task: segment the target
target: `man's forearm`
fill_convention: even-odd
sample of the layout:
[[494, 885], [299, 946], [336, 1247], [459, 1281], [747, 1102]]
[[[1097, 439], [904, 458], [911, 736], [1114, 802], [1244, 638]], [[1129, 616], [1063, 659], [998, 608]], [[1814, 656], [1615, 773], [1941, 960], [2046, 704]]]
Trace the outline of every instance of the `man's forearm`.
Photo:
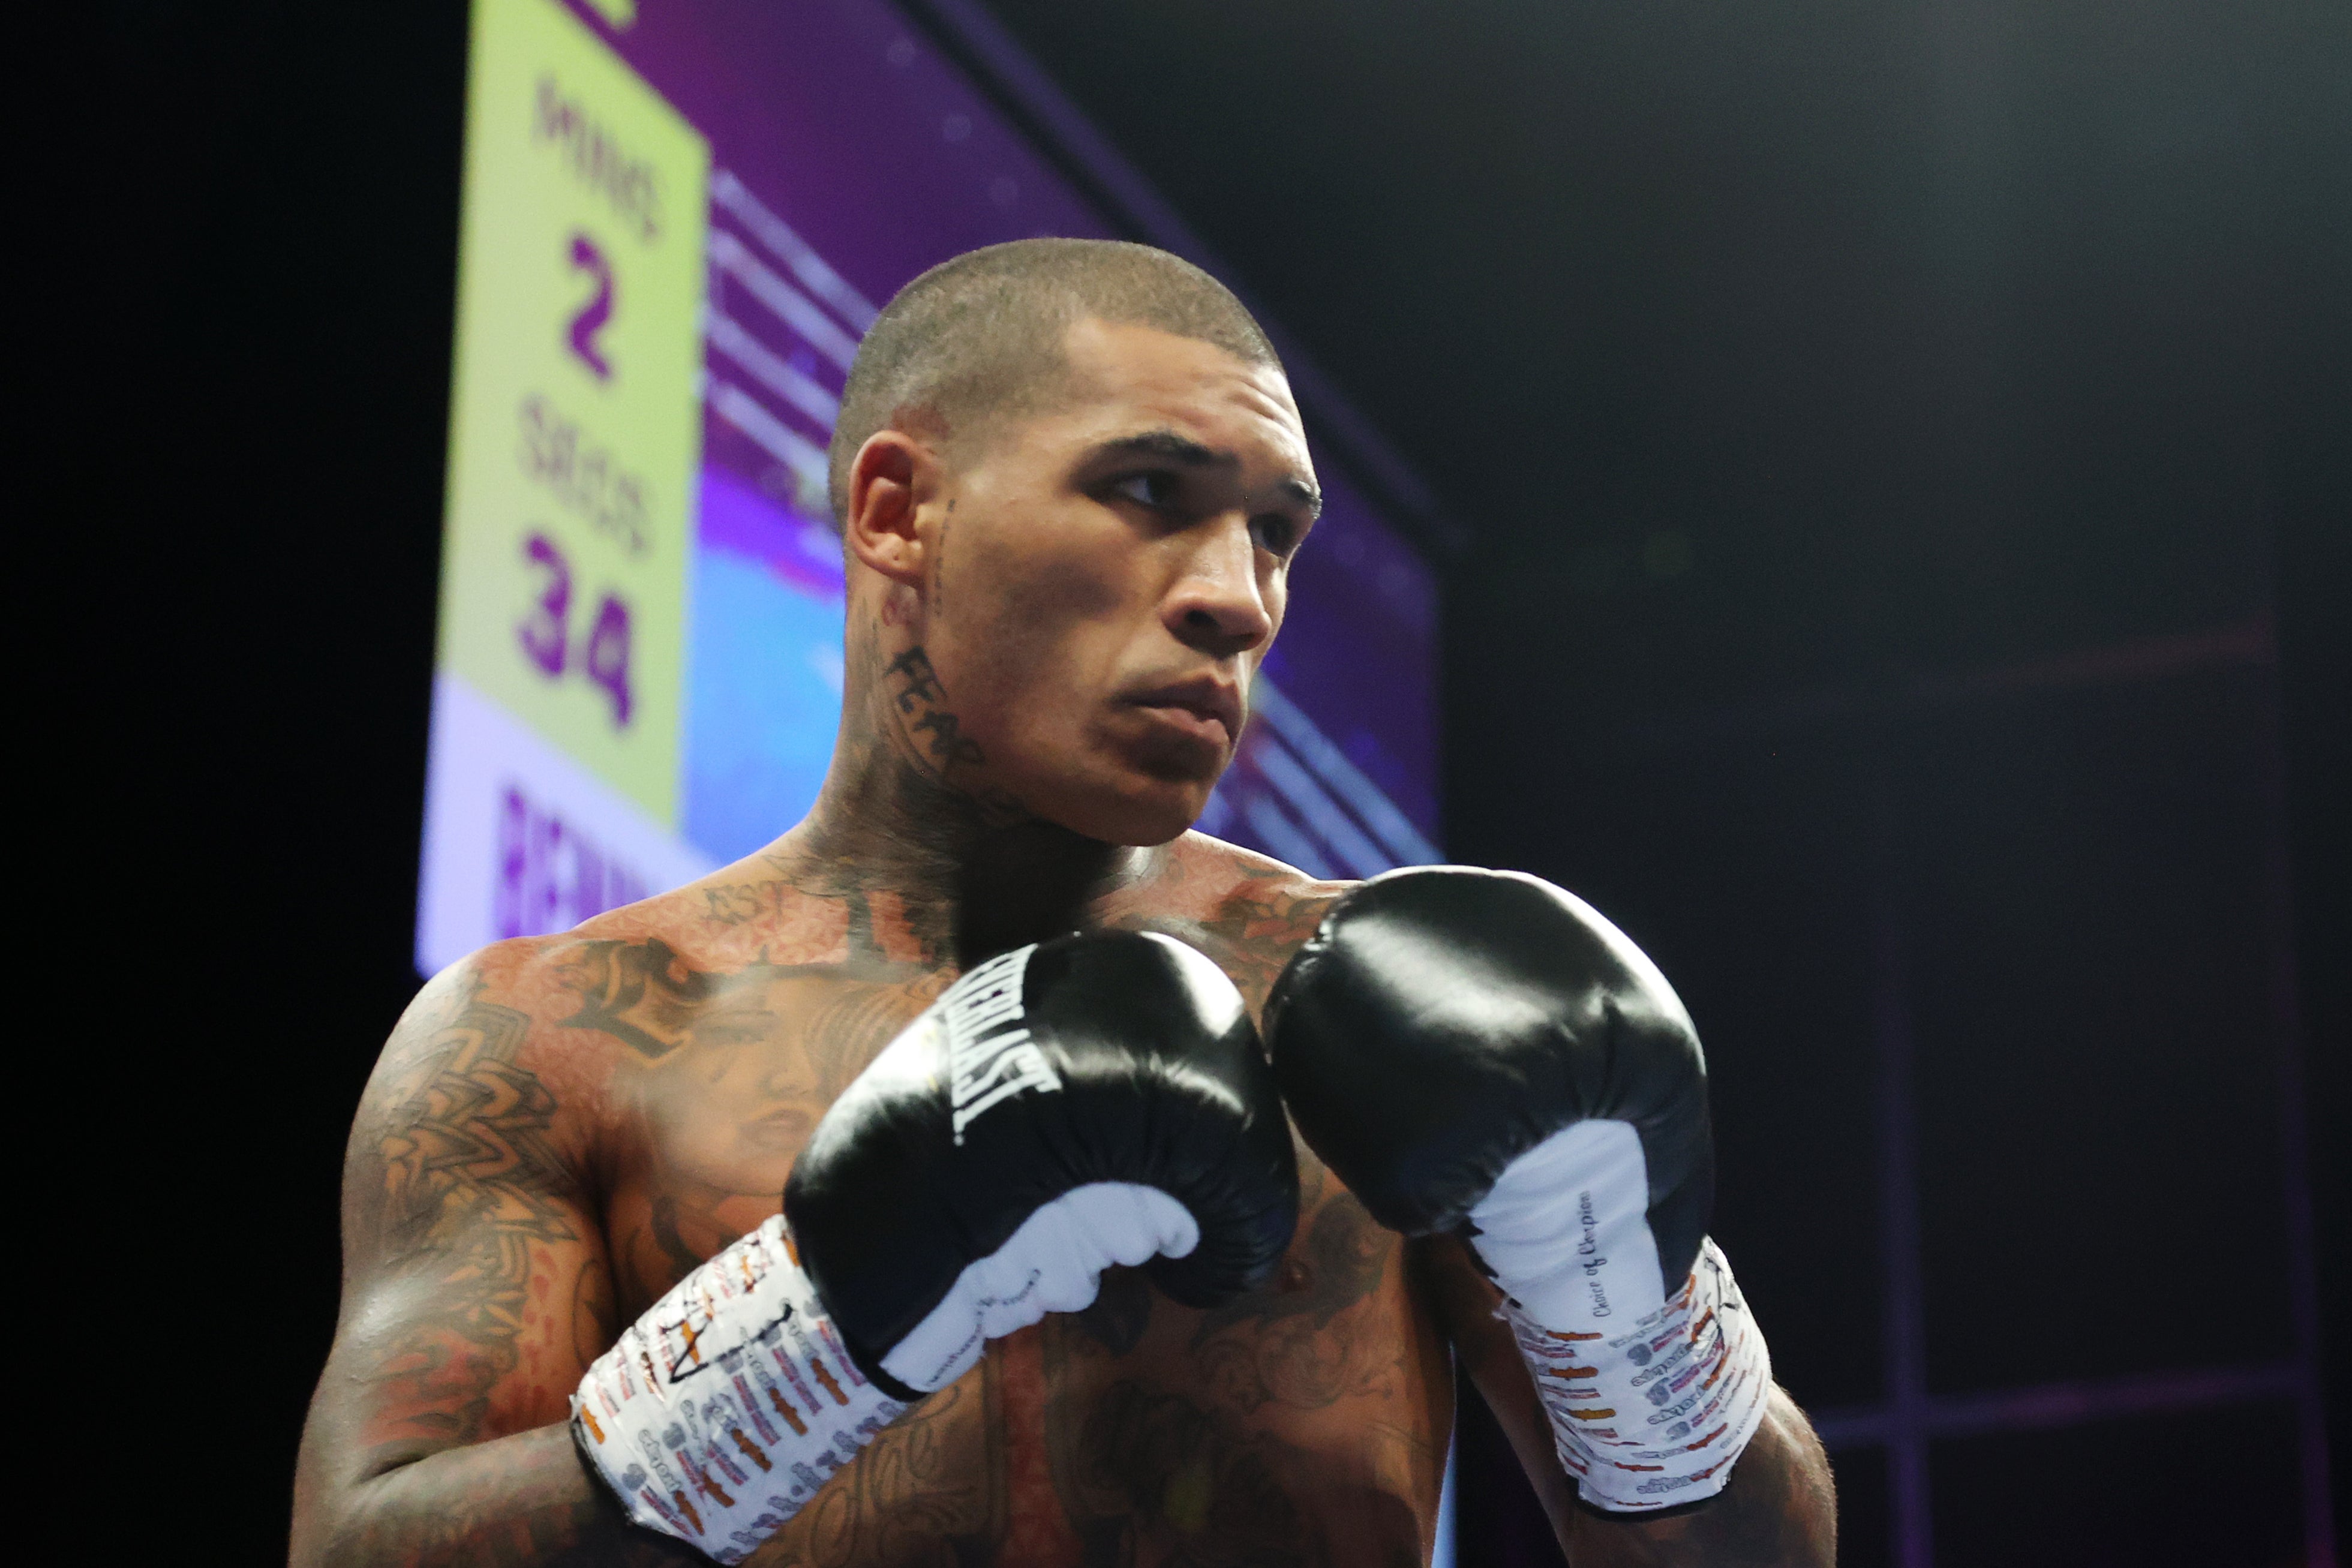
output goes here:
[[707, 1559], [683, 1545], [632, 1525], [611, 1496], [590, 1477], [577, 1455], [568, 1426], [560, 1424], [439, 1452], [352, 1485], [336, 1497], [318, 1500], [318, 1517], [297, 1521], [293, 1568], [423, 1568], [426, 1565], [494, 1565], [514, 1568], [707, 1564]]
[[1729, 1482], [1718, 1496], [1688, 1510], [1654, 1519], [1618, 1518], [1579, 1508], [1569, 1521], [1560, 1541], [1573, 1568], [1830, 1568], [1835, 1558], [1835, 1498], [1826, 1455], [1802, 1414], [1784, 1392], [1774, 1389], [1762, 1424], [1735, 1465]]

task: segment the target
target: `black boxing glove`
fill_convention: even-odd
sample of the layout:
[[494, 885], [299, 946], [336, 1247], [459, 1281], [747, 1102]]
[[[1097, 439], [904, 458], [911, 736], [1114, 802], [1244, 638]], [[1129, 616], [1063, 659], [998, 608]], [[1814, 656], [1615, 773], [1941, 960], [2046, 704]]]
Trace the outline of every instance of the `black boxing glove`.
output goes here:
[[[1273, 1077], [1238, 991], [1208, 958], [1164, 935], [1121, 933], [1073, 936], [1005, 955], [974, 969], [886, 1050], [825, 1115], [788, 1179], [783, 1206], [807, 1272], [863, 1369], [920, 1392], [945, 1385], [977, 1359], [981, 1341], [1093, 1300], [1097, 1250], [1146, 1268], [1161, 1291], [1190, 1307], [1216, 1306], [1269, 1279], [1295, 1229], [1299, 1194], [1294, 1152]], [[1083, 1298], [1031, 1301], [1029, 1292], [1070, 1281], [1084, 1271]]]
[[1338, 902], [1276, 984], [1265, 1011], [1276, 1076], [1302, 1135], [1380, 1222], [1407, 1234], [1461, 1233], [1507, 1295], [1505, 1308], [1553, 1427], [1557, 1452], [1588, 1503], [1612, 1511], [1642, 1512], [1714, 1496], [1761, 1419], [1770, 1383], [1769, 1355], [1719, 1250], [1705, 1238], [1714, 1179], [1704, 1059], [1692, 1022], [1661, 973], [1626, 937], [1579, 900], [1534, 877], [1460, 868], [1423, 868], [1377, 877]]
[[977, 1363], [986, 1341], [1092, 1302], [1105, 1268], [1139, 1264], [1166, 1294], [1192, 1306], [1216, 1305], [1269, 1278], [1295, 1229], [1299, 1189], [1287, 1122], [1242, 997], [1210, 960], [1166, 936], [1104, 932], [1067, 937], [991, 959], [964, 975], [879, 1055], [824, 1116], [787, 1180], [783, 1213], [688, 1275], [589, 1370], [572, 1404], [580, 1449], [641, 1524], [680, 1537], [722, 1563], [736, 1563], [767, 1539], [910, 1402], [953, 1381]]

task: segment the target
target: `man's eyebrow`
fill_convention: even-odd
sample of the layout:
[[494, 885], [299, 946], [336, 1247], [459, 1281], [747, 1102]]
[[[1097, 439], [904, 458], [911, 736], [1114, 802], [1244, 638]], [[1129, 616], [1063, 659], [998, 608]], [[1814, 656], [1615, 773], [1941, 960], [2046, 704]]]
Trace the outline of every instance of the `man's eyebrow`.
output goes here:
[[1104, 441], [1095, 450], [1098, 457], [1129, 456], [1159, 458], [1190, 468], [1239, 468], [1241, 459], [1234, 454], [1213, 449], [1173, 429], [1164, 428]]
[[[1229, 451], [1218, 451], [1173, 429], [1163, 428], [1105, 441], [1095, 448], [1094, 458], [1129, 457], [1154, 458], [1191, 468], [1239, 468], [1240, 457]], [[1318, 487], [1297, 475], [1286, 475], [1273, 487], [1293, 501], [1307, 508], [1312, 517], [1319, 515], [1324, 501]]]

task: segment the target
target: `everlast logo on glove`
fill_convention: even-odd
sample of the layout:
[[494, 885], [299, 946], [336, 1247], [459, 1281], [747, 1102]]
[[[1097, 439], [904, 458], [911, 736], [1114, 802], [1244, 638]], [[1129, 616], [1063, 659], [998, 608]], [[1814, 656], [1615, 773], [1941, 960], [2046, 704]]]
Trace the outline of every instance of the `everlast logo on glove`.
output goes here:
[[953, 1142], [961, 1145], [967, 1124], [984, 1111], [1028, 1088], [1043, 1092], [1058, 1091], [1063, 1084], [1022, 1022], [1024, 982], [1029, 958], [1036, 950], [1031, 945], [986, 962], [966, 974], [940, 999], [939, 1016], [948, 1035], [949, 1058], [952, 1073]]

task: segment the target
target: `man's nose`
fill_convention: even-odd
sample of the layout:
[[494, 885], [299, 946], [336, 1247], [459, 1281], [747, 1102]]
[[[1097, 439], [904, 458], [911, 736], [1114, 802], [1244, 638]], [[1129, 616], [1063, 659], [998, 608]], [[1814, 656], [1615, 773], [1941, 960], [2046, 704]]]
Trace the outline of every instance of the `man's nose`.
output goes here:
[[1236, 515], [1191, 531], [1192, 548], [1185, 556], [1182, 573], [1163, 602], [1163, 616], [1171, 631], [1181, 642], [1221, 658], [1258, 648], [1271, 637], [1275, 626], [1256, 570], [1257, 552], [1245, 518]]

